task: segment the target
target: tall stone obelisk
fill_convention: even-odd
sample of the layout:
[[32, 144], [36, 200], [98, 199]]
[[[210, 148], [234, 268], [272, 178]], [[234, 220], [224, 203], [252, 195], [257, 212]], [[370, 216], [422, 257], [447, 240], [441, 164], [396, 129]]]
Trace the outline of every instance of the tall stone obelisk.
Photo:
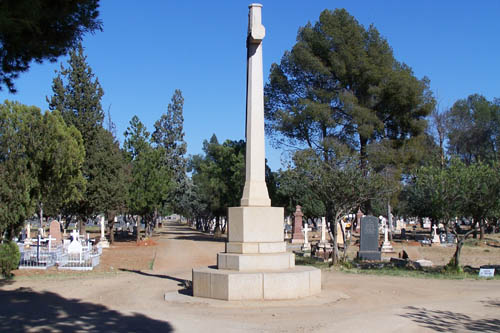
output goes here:
[[246, 127], [246, 178], [240, 207], [228, 207], [228, 239], [225, 252], [217, 254], [217, 268], [193, 268], [193, 296], [230, 300], [265, 299], [288, 299], [308, 296], [321, 291], [321, 271], [313, 267], [295, 266], [294, 254], [286, 251], [286, 244], [284, 240], [284, 209], [280, 207], [272, 207], [265, 181], [264, 99], [263, 94], [262, 41], [265, 35], [265, 29], [261, 22], [262, 4], [250, 4], [249, 9], [249, 20], [247, 40], [247, 94]]
[[261, 22], [262, 5], [258, 4], [251, 4], [249, 14], [249, 23], [247, 39], [247, 94], [246, 117], [246, 175], [245, 184], [241, 201], [241, 206], [264, 206], [269, 207], [271, 203], [265, 181], [265, 150], [264, 127], [264, 105], [263, 82], [262, 40], [265, 36], [265, 29]]

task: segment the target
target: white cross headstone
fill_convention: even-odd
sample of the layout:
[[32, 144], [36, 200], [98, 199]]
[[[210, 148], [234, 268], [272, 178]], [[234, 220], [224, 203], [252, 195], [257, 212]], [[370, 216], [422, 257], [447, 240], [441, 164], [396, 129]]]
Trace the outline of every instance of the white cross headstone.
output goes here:
[[52, 237], [50, 234], [48, 238], [47, 237], [48, 241], [48, 248], [50, 252], [51, 250], [52, 241], [58, 240], [57, 239]]
[[433, 236], [432, 243], [440, 243], [440, 239], [437, 232], [437, 228], [436, 224], [434, 224], [433, 229]]
[[387, 219], [384, 218], [385, 225], [384, 226], [384, 240], [381, 251], [384, 252], [393, 252], [394, 250], [391, 244], [388, 239], [388, 233], [389, 227]]
[[304, 228], [301, 230], [303, 231], [305, 240], [304, 239], [304, 244], [308, 244], [308, 232], [312, 230], [311, 228], [308, 228], [308, 223], [306, 223], [308, 222], [304, 223]]

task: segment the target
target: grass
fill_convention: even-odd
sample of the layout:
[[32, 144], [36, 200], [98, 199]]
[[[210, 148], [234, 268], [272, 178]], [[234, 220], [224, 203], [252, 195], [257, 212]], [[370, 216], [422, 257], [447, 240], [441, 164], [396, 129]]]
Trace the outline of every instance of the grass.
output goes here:
[[298, 265], [311, 266], [322, 269], [330, 267], [329, 266], [329, 264], [320, 260], [316, 259], [312, 257], [305, 257], [296, 255], [295, 260], [295, 264]]
[[156, 250], [153, 257], [153, 258], [150, 263], [149, 265], [149, 269], [152, 270], [153, 270], [155, 260], [156, 256]]
[[[339, 266], [335, 268], [338, 271], [350, 274], [364, 274], [368, 275], [391, 276], [415, 278], [434, 279], [440, 279], [461, 280], [466, 279], [485, 280], [485, 278], [480, 278], [476, 272], [462, 271], [463, 272], [449, 271], [441, 267], [436, 267], [428, 269], [420, 270], [393, 267], [373, 268], [366, 268], [364, 269], [352, 267]], [[500, 280], [500, 275], [495, 275], [494, 278], [487, 278], [487, 280]]]

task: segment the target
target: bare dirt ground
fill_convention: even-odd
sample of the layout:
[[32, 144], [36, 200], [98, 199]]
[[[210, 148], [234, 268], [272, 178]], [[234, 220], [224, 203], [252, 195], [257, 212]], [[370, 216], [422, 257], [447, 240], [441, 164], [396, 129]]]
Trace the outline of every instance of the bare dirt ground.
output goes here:
[[[224, 250], [224, 243], [179, 224], [171, 223], [163, 228], [150, 244], [143, 243], [138, 247], [134, 241], [118, 242], [104, 252], [99, 268], [89, 273], [61, 273], [54, 270], [39, 272], [15, 271], [16, 279], [12, 281], [0, 280], [0, 332], [199, 332], [206, 331], [231, 332], [249, 331], [266, 332], [332, 332], [338, 330], [353, 332], [460, 332], [467, 331], [500, 332], [500, 280], [443, 280], [348, 274], [327, 270], [322, 272], [323, 286], [322, 294], [301, 300], [261, 302], [229, 302], [197, 298], [187, 295], [186, 280], [191, 280], [191, 267], [216, 265], [216, 253]], [[464, 250], [464, 263], [499, 263], [500, 250], [494, 248], [487, 252], [480, 248], [472, 248], [470, 253]], [[435, 262], [447, 262], [454, 249], [418, 248], [419, 254]]]

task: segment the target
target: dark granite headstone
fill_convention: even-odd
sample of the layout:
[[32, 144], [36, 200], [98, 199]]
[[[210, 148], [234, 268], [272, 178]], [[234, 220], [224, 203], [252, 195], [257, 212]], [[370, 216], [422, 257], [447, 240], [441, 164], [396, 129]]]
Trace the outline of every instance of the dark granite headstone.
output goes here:
[[446, 243], [449, 244], [454, 244], [455, 242], [455, 238], [456, 238], [454, 234], [450, 233], [449, 232], [446, 236]]
[[379, 250], [379, 219], [374, 216], [365, 216], [361, 218], [360, 247], [360, 251], [358, 252], [358, 256], [360, 260], [381, 260], [381, 253]]

